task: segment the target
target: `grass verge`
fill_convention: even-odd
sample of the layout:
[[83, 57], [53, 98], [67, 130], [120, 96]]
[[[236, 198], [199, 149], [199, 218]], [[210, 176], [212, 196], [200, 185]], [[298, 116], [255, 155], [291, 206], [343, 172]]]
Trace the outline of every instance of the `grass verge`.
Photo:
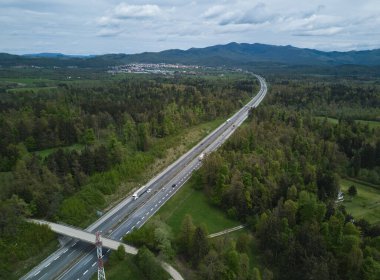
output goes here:
[[174, 234], [177, 234], [180, 230], [183, 218], [187, 214], [191, 215], [195, 225], [205, 224], [210, 234], [221, 231], [225, 229], [237, 226], [239, 222], [229, 219], [224, 212], [210, 205], [205, 195], [200, 191], [194, 189], [195, 180], [190, 178], [190, 181], [183, 186], [158, 212], [161, 217], [172, 229]]
[[55, 240], [48, 243], [39, 254], [19, 263], [17, 266], [18, 267], [10, 277], [9, 279], [18, 279], [27, 273], [34, 267], [46, 258], [53, 252], [58, 249], [58, 242], [59, 241]]

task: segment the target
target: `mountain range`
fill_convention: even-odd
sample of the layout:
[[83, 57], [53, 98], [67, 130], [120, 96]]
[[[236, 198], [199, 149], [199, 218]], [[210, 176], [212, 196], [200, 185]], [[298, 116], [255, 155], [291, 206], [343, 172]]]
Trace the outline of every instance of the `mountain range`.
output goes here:
[[48, 67], [56, 66], [61, 67], [73, 66], [80, 67], [92, 67], [99, 68], [136, 62], [143, 63], [171, 63], [192, 64], [208, 66], [251, 66], [257, 64], [271, 64], [321, 66], [355, 65], [368, 66], [380, 66], [380, 49], [358, 51], [338, 52], [339, 51], [326, 52], [313, 49], [298, 48], [291, 46], [278, 46], [262, 44], [234, 43], [235, 42], [224, 45], [218, 45], [202, 48], [191, 48], [187, 50], [172, 49], [159, 52], [146, 52], [138, 54], [112, 54], [81, 56], [66, 55], [58, 53], [48, 53], [21, 55], [15, 55], [4, 53], [0, 53], [0, 65], [3, 67], [29, 65]]

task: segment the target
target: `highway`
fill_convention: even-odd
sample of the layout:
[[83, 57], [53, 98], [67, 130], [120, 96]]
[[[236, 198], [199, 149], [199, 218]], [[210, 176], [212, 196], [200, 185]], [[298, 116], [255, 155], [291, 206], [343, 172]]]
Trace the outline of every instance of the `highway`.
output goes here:
[[[122, 240], [123, 236], [140, 227], [151, 217], [156, 213], [163, 204], [172, 197], [185, 182], [190, 178], [192, 173], [199, 168], [202, 162], [198, 159], [199, 155], [203, 153], [208, 154], [214, 151], [228, 139], [231, 135], [244, 121], [248, 117], [249, 109], [257, 107], [264, 98], [267, 92], [267, 87], [265, 79], [255, 74], [260, 83], [260, 89], [257, 95], [229, 119], [222, 124], [185, 154], [148, 182], [140, 191], [136, 200], [130, 196], [126, 198], [85, 230], [91, 233], [101, 231], [103, 236], [117, 241]], [[68, 242], [20, 279], [46, 280], [51, 279], [90, 279], [93, 274], [97, 271], [96, 262], [96, 251], [94, 246], [85, 242], [73, 239]], [[110, 249], [104, 249], [105, 259], [108, 256]]]

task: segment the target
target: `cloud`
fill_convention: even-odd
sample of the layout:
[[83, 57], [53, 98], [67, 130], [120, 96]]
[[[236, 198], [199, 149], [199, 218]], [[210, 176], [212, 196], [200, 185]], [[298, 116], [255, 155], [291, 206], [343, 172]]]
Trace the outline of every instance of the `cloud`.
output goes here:
[[213, 6], [207, 9], [206, 12], [203, 13], [202, 17], [206, 19], [211, 19], [219, 17], [221, 14], [225, 12], [226, 8], [225, 6], [219, 5], [215, 5], [217, 6]]
[[261, 2], [255, 5], [250, 4], [247, 6], [232, 6], [226, 5], [224, 6], [220, 5], [212, 6], [202, 15], [204, 19], [209, 20], [215, 20], [219, 25], [240, 24], [261, 24], [274, 21], [278, 16], [277, 14], [269, 12], [265, 4]]
[[121, 29], [106, 28], [102, 28], [97, 34], [98, 37], [115, 37], [122, 33], [124, 31]]
[[298, 36], [332, 36], [342, 32], [344, 29], [341, 27], [333, 27], [335, 26], [331, 27], [320, 29], [307, 30], [294, 33], [293, 35]]
[[111, 17], [105, 16], [103, 16], [97, 19], [97, 24], [101, 27], [118, 27], [120, 24], [120, 20]]
[[159, 6], [155, 5], [148, 4], [142, 5], [130, 5], [125, 3], [121, 3], [115, 7], [114, 12], [114, 16], [120, 19], [129, 19], [150, 18], [155, 17], [161, 14], [163, 12], [162, 11]]
[[125, 3], [120, 3], [113, 8], [108, 10], [106, 14], [96, 19], [96, 25], [101, 29], [97, 32], [97, 36], [104, 37], [116, 37], [122, 34], [127, 29], [127, 25], [130, 29], [131, 25], [131, 21], [135, 22], [139, 22], [144, 21], [153, 20], [163, 15], [163, 11], [159, 6], [155, 5], [148, 4], [140, 5], [132, 5]]

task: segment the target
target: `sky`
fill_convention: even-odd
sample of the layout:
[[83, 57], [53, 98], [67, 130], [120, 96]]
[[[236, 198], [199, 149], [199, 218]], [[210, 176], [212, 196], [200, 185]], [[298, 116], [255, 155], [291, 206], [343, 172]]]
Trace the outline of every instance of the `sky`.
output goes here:
[[148, 51], [159, 51], [167, 49], [187, 49], [193, 47], [203, 47], [231, 42], [248, 43], [260, 43], [278, 45], [291, 45], [304, 48], [313, 48], [326, 51], [338, 51], [359, 50], [380, 48], [380, 0], [374, 0], [249, 0], [225, 1], [207, 0], [201, 1], [181, 0], [141, 1], [105, 0], [0, 0], [0, 52], [19, 54], [50, 52], [70, 54], [137, 53]]

